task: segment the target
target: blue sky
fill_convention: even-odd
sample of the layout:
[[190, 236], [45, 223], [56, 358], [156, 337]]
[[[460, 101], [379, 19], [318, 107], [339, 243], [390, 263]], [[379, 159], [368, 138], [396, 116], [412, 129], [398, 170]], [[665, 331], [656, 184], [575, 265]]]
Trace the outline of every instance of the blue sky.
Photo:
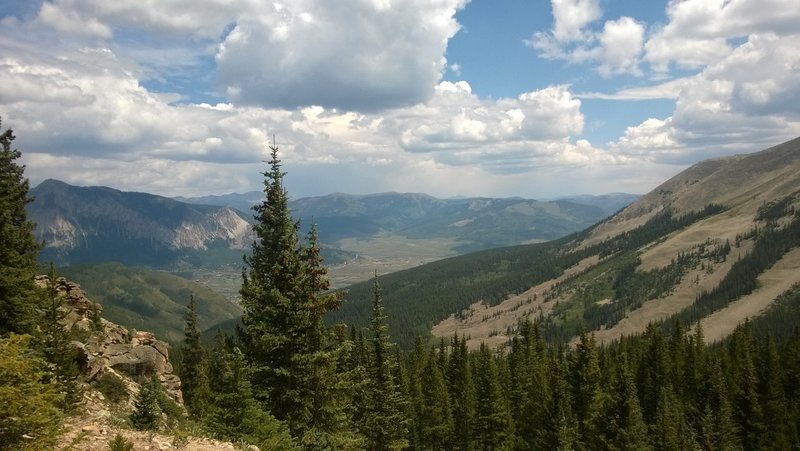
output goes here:
[[572, 194], [622, 191], [644, 193], [691, 164], [704, 159], [759, 150], [800, 135], [800, 5], [794, 0], [694, 0], [672, 1], [594, 0], [293, 0], [280, 2], [256, 0], [54, 0], [50, 1], [4, 0], [0, 20], [0, 112], [4, 127], [14, 128], [32, 184], [50, 177], [81, 185], [98, 185], [170, 195], [218, 194], [259, 189], [268, 140], [277, 136], [292, 197], [341, 192], [424, 192], [443, 197], [460, 195], [546, 198]]

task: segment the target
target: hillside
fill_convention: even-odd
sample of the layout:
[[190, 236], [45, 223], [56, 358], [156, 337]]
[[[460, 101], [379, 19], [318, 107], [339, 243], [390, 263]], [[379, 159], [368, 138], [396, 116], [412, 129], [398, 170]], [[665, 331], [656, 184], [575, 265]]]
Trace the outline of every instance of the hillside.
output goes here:
[[44, 241], [45, 246], [40, 255], [40, 261], [52, 261], [59, 265], [116, 261], [126, 264], [160, 266], [174, 261], [191, 252], [214, 250], [218, 252], [231, 251], [238, 255], [253, 239], [248, 221], [233, 209], [215, 206], [190, 205], [167, 198], [144, 193], [124, 192], [104, 187], [78, 187], [54, 180], [46, 180], [30, 191], [34, 201], [27, 206], [29, 218], [37, 224], [35, 232], [37, 240]]
[[[400, 341], [407, 346], [415, 333], [452, 337], [453, 333], [470, 337], [470, 347], [485, 342], [496, 345], [504, 344], [522, 318], [539, 319], [549, 341], [568, 342], [581, 330], [596, 330], [599, 341], [608, 341], [643, 330], [651, 321], [678, 321], [692, 323], [707, 316], [702, 325], [720, 339], [740, 320], [767, 309], [774, 299], [800, 280], [800, 266], [793, 250], [800, 245], [800, 138], [760, 152], [702, 162], [680, 173], [612, 217], [588, 229], [553, 242], [491, 250], [453, 258], [381, 277], [387, 311]], [[344, 307], [330, 319], [366, 324], [371, 286], [367, 283], [351, 285]], [[732, 302], [758, 303], [759, 308], [746, 308]]]
[[79, 283], [88, 296], [103, 307], [104, 317], [111, 321], [132, 329], [153, 331], [161, 338], [173, 343], [181, 342], [184, 336], [185, 314], [190, 295], [195, 297], [198, 320], [198, 327], [202, 330], [211, 328], [217, 324], [238, 317], [242, 309], [222, 296], [202, 285], [166, 272], [136, 268], [129, 268], [117, 263], [104, 264], [82, 265], [62, 268], [58, 270], [69, 279]]

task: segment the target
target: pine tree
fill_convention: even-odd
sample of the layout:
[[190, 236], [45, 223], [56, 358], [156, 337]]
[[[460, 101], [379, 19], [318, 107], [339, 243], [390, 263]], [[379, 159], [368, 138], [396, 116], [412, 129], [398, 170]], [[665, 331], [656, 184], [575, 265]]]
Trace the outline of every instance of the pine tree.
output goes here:
[[285, 421], [294, 436], [300, 438], [306, 443], [317, 441], [328, 443], [349, 440], [349, 419], [342, 414], [347, 401], [342, 380], [336, 369], [342, 349], [335, 348], [342, 343], [334, 338], [324, 322], [324, 315], [340, 305], [341, 295], [327, 292], [328, 285], [314, 226], [308, 238], [308, 246], [301, 246], [298, 237], [299, 224], [291, 218], [288, 205], [288, 195], [283, 186], [283, 173], [277, 156], [278, 148], [274, 144], [271, 149], [270, 170], [264, 173], [265, 200], [255, 207], [255, 230], [257, 237], [250, 256], [244, 259], [249, 268], [243, 275], [242, 298], [243, 315], [240, 336], [245, 357], [252, 366], [252, 386], [256, 398], [280, 420]]
[[451, 449], [450, 440], [450, 433], [452, 429], [452, 423], [449, 398], [446, 384], [435, 351], [431, 348], [419, 375], [419, 381], [421, 389], [421, 403], [419, 411], [420, 437], [420, 449], [435, 450], [442, 450]]
[[365, 433], [368, 439], [367, 444], [369, 449], [376, 450], [403, 449], [408, 446], [408, 420], [405, 414], [406, 410], [406, 401], [395, 378], [396, 364], [392, 351], [393, 346], [390, 339], [386, 315], [384, 311], [379, 283], [376, 272], [374, 283], [374, 292], [372, 308], [371, 333], [371, 357], [369, 367], [369, 373], [367, 399], [367, 412], [365, 420]]
[[741, 448], [733, 418], [733, 410], [726, 387], [723, 372], [719, 361], [711, 360], [709, 367], [707, 386], [706, 403], [701, 413], [698, 442], [702, 448], [706, 450], [737, 449]]
[[472, 428], [474, 424], [476, 407], [475, 402], [475, 390], [469, 356], [466, 345], [466, 337], [460, 340], [455, 334], [452, 341], [452, 352], [448, 364], [448, 371], [447, 378], [453, 423], [452, 437], [453, 449], [465, 451], [472, 449]]
[[131, 422], [136, 429], [145, 430], [157, 430], [161, 422], [161, 411], [158, 401], [158, 388], [154, 385], [160, 383], [154, 378], [150, 378], [143, 381], [142, 382], [134, 404], [135, 410], [131, 413], [130, 418]]
[[630, 370], [624, 358], [617, 365], [617, 375], [612, 391], [613, 395], [603, 417], [606, 424], [607, 433], [605, 438], [609, 449], [614, 449], [635, 451], [650, 449], [647, 433], [647, 428], [643, 420], [641, 409], [636, 392], [636, 387]]
[[667, 348], [662, 332], [656, 325], [651, 323], [647, 328], [643, 337], [646, 343], [645, 353], [638, 371], [638, 378], [639, 393], [644, 417], [648, 422], [652, 422], [656, 412], [660, 393], [667, 383], [669, 363]]
[[476, 441], [479, 449], [490, 450], [510, 449], [513, 444], [514, 431], [510, 408], [501, 387], [495, 362], [490, 349], [482, 343], [477, 355], [475, 371], [476, 397], [477, 408], [475, 422]]
[[593, 336], [588, 336], [582, 332], [579, 341], [575, 349], [570, 355], [569, 380], [572, 392], [573, 410], [578, 422], [580, 439], [584, 447], [600, 441], [598, 432], [601, 410], [603, 403], [603, 393], [601, 389], [601, 375], [597, 350]]
[[0, 338], [0, 442], [2, 449], [13, 450], [40, 450], [55, 449], [62, 422], [62, 412], [59, 406], [63, 404], [63, 396], [56, 385], [49, 382], [50, 373], [46, 362], [38, 356], [31, 347], [31, 337], [26, 335], [17, 335], [12, 333], [6, 338]]
[[537, 324], [532, 323], [527, 319], [520, 322], [518, 329], [518, 336], [512, 340], [512, 351], [508, 357], [511, 374], [511, 402], [513, 414], [516, 423], [517, 449], [533, 449], [537, 447], [539, 429], [544, 421], [548, 393], [550, 389], [546, 375], [546, 363], [543, 352], [544, 346]]
[[680, 451], [688, 449], [694, 449], [697, 447], [692, 438], [692, 434], [685, 419], [679, 402], [671, 386], [662, 387], [659, 397], [654, 419], [650, 427], [651, 443], [655, 451]]
[[197, 324], [196, 306], [194, 296], [190, 295], [185, 318], [184, 340], [182, 348], [181, 381], [181, 387], [185, 405], [192, 416], [201, 419], [206, 413], [211, 395], [207, 375], [207, 360], [206, 351], [203, 346]]
[[352, 410], [351, 419], [354, 428], [364, 436], [366, 433], [366, 426], [365, 422], [368, 415], [368, 409], [371, 408], [368, 393], [371, 381], [368, 376], [367, 366], [369, 365], [368, 354], [363, 333], [359, 331], [353, 326], [351, 326], [349, 339], [351, 350], [346, 360], [346, 368], [345, 372], [349, 375], [349, 382], [352, 388], [350, 395], [351, 405]]
[[411, 448], [417, 450], [426, 449], [423, 443], [423, 411], [426, 401], [423, 396], [422, 385], [422, 375], [426, 368], [426, 362], [428, 355], [421, 337], [417, 336], [409, 358], [407, 376], [404, 387], [406, 396], [409, 401], [408, 415], [411, 420], [411, 427], [409, 433], [410, 444]]
[[735, 329], [731, 338], [729, 350], [731, 361], [731, 368], [733, 384], [732, 398], [734, 409], [734, 419], [738, 427], [740, 441], [745, 449], [757, 449], [764, 429], [763, 416], [757, 391], [758, 387], [758, 379], [754, 359], [755, 347], [748, 321]]
[[777, 348], [770, 336], [766, 340], [759, 353], [761, 357], [758, 391], [764, 419], [764, 432], [761, 438], [760, 448], [790, 449], [797, 439], [796, 425], [792, 423], [787, 406], [785, 393], [783, 387], [781, 363]]
[[69, 412], [77, 405], [82, 396], [82, 389], [79, 380], [81, 372], [76, 362], [78, 351], [71, 343], [69, 332], [65, 328], [67, 310], [64, 304], [64, 299], [58, 291], [56, 284], [57, 276], [54, 268], [51, 264], [45, 287], [39, 290], [39, 297], [35, 311], [35, 319], [34, 346], [45, 360], [52, 366], [52, 383], [57, 386], [60, 392], [64, 394], [62, 409]]
[[298, 448], [285, 425], [263, 409], [254, 398], [249, 380], [250, 376], [248, 367], [241, 352], [235, 347], [231, 348], [223, 335], [217, 334], [216, 345], [210, 365], [210, 383], [214, 388], [212, 403], [205, 421], [206, 426], [211, 432], [230, 440], [241, 440], [257, 446], [263, 450], [290, 450]]
[[538, 432], [538, 445], [533, 449], [544, 449], [564, 451], [577, 449], [579, 442], [578, 424], [572, 411], [571, 402], [571, 391], [560, 355], [551, 356], [550, 371], [548, 375], [550, 391], [547, 401], [545, 420]]
[[30, 307], [34, 304], [35, 294], [34, 280], [37, 269], [37, 254], [40, 247], [33, 237], [34, 224], [28, 220], [25, 205], [33, 200], [28, 196], [29, 184], [24, 175], [24, 167], [15, 162], [22, 155], [19, 151], [10, 147], [15, 138], [11, 130], [2, 131], [0, 120], [0, 238], [0, 303], [0, 336], [13, 332], [22, 333], [32, 331], [33, 314]]

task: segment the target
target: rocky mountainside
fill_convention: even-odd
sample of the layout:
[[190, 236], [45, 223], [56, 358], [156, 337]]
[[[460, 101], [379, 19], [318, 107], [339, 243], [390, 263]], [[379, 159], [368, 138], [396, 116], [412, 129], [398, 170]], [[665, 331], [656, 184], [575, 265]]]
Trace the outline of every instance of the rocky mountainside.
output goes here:
[[[537, 318], [548, 340], [568, 342], [582, 330], [593, 330], [601, 342], [644, 331], [650, 322], [701, 324], [710, 342], [725, 337], [739, 322], [768, 310], [775, 300], [800, 284], [800, 138], [756, 153], [704, 161], [680, 173], [613, 216], [580, 233], [553, 242], [488, 251], [451, 258], [381, 278], [387, 311], [394, 322], [392, 330], [426, 332], [438, 337], [468, 336], [472, 347], [484, 342], [497, 346], [505, 344], [521, 317]], [[368, 283], [349, 286], [348, 300], [334, 318], [357, 323], [367, 317], [371, 288]]]
[[[133, 384], [135, 379], [143, 377], [154, 377], [159, 380], [167, 393], [178, 403], [182, 403], [182, 395], [180, 389], [180, 379], [173, 372], [173, 368], [169, 355], [169, 344], [156, 339], [153, 333], [144, 331], [133, 331], [102, 318], [102, 306], [89, 300], [79, 285], [64, 278], [60, 278], [55, 281], [54, 285], [60, 296], [64, 298], [64, 304], [67, 311], [64, 328], [71, 331], [84, 331], [76, 333], [87, 338], [72, 343], [79, 349], [79, 364], [87, 382], [95, 381], [108, 372]], [[48, 276], [38, 276], [35, 283], [43, 289], [48, 283]]]
[[246, 219], [234, 209], [214, 206], [189, 205], [167, 198], [144, 193], [124, 192], [104, 187], [78, 187], [54, 180], [46, 180], [29, 192], [35, 199], [28, 207], [29, 218], [37, 224], [36, 239], [44, 241], [45, 247], [40, 256], [41, 261], [53, 261], [59, 264], [70, 264], [106, 261], [117, 261], [128, 264], [161, 265], [188, 251], [206, 250], [210, 248], [242, 249], [252, 242], [251, 228]]
[[[137, 431], [124, 426], [124, 418], [134, 410], [134, 399], [139, 390], [141, 378], [153, 378], [160, 383], [168, 397], [181, 409], [182, 402], [181, 381], [173, 371], [168, 344], [157, 339], [151, 332], [131, 330], [102, 318], [102, 306], [91, 301], [78, 284], [59, 277], [54, 284], [59, 296], [63, 297], [66, 313], [64, 326], [75, 338], [72, 343], [79, 351], [78, 362], [83, 375], [83, 397], [76, 411], [65, 420], [57, 448], [79, 451], [91, 451], [108, 449], [109, 443], [117, 433], [121, 435], [138, 450], [167, 450], [180, 448], [201, 451], [233, 451], [237, 449], [233, 444], [204, 437], [184, 437], [179, 440], [173, 436], [147, 431]], [[110, 379], [116, 381], [124, 392], [121, 399], [113, 402], [104, 396], [99, 384]], [[38, 276], [36, 282], [41, 288], [48, 283], [48, 276]]]

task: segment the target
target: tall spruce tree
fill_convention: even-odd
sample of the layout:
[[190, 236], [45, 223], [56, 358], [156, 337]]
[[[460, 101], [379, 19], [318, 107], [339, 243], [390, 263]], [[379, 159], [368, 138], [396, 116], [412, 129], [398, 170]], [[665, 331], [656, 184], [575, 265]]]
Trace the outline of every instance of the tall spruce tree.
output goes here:
[[408, 419], [406, 415], [406, 400], [395, 377], [397, 363], [394, 357], [393, 348], [388, 329], [387, 318], [384, 311], [380, 288], [376, 272], [374, 282], [374, 291], [372, 307], [372, 316], [370, 329], [371, 335], [371, 358], [369, 362], [367, 401], [367, 414], [365, 420], [365, 432], [369, 449], [377, 450], [402, 449], [408, 447]]
[[[605, 410], [604, 420], [606, 433], [604, 438], [609, 449], [614, 449], [635, 451], [651, 449], [647, 433], [647, 427], [643, 419], [641, 409], [637, 395], [634, 380], [625, 358], [617, 366], [617, 374], [613, 386], [611, 398]], [[589, 448], [593, 445], [586, 443]]]
[[545, 408], [546, 413], [543, 423], [538, 431], [538, 437], [537, 446], [533, 449], [544, 449], [564, 451], [577, 449], [579, 444], [579, 438], [578, 423], [573, 413], [570, 392], [570, 387], [567, 381], [565, 365], [559, 351], [557, 355], [551, 356], [549, 367], [550, 371], [548, 375], [550, 391]]
[[190, 295], [185, 318], [184, 340], [182, 348], [181, 386], [184, 402], [189, 412], [193, 417], [200, 418], [205, 417], [210, 401], [210, 392], [207, 371], [207, 358], [206, 351], [203, 346], [197, 324], [196, 306], [194, 296]]
[[35, 294], [34, 279], [37, 269], [36, 257], [40, 247], [33, 237], [34, 224], [28, 220], [25, 205], [33, 200], [28, 196], [29, 184], [24, 175], [25, 167], [16, 163], [21, 155], [19, 151], [10, 147], [15, 137], [10, 129], [2, 131], [2, 124], [0, 120], [0, 238], [0, 304], [0, 337], [10, 332], [23, 333], [32, 331], [33, 309]]
[[76, 362], [79, 354], [78, 349], [72, 345], [69, 331], [65, 330], [65, 322], [68, 312], [64, 304], [64, 298], [59, 292], [56, 283], [58, 278], [54, 268], [51, 263], [45, 287], [39, 290], [39, 299], [36, 306], [35, 313], [36, 328], [34, 332], [34, 346], [44, 359], [51, 365], [52, 371], [51, 381], [64, 395], [62, 407], [66, 412], [75, 408], [82, 397], [82, 389], [79, 383], [81, 372]]
[[470, 364], [470, 360], [466, 344], [466, 337], [459, 340], [457, 333], [452, 339], [452, 352], [448, 364], [447, 379], [451, 406], [453, 430], [451, 434], [454, 449], [466, 451], [472, 449], [472, 428], [474, 423], [476, 408], [475, 391]]
[[248, 268], [243, 274], [242, 299], [243, 314], [240, 338], [245, 356], [252, 367], [252, 387], [256, 398], [280, 420], [285, 421], [293, 435], [301, 439], [305, 447], [330, 446], [348, 441], [349, 419], [342, 415], [345, 401], [340, 378], [336, 371], [338, 341], [334, 340], [324, 321], [324, 315], [340, 305], [341, 296], [327, 292], [328, 284], [326, 270], [322, 264], [315, 229], [310, 232], [307, 246], [302, 245], [298, 237], [299, 223], [291, 218], [277, 146], [270, 146], [271, 158], [264, 182], [265, 199], [255, 207], [255, 230], [257, 237], [250, 256], [244, 257]]
[[600, 439], [598, 431], [603, 400], [603, 392], [601, 388], [601, 373], [599, 363], [598, 353], [593, 335], [581, 334], [578, 343], [574, 351], [570, 354], [569, 379], [572, 391], [573, 410], [578, 421], [580, 437], [583, 446], [590, 446]]
[[511, 410], [502, 388], [496, 362], [491, 350], [486, 345], [482, 343], [476, 357], [475, 368], [476, 400], [477, 406], [474, 431], [476, 435], [475, 441], [479, 449], [488, 450], [494, 450], [511, 449], [514, 440], [514, 426], [511, 416]]

